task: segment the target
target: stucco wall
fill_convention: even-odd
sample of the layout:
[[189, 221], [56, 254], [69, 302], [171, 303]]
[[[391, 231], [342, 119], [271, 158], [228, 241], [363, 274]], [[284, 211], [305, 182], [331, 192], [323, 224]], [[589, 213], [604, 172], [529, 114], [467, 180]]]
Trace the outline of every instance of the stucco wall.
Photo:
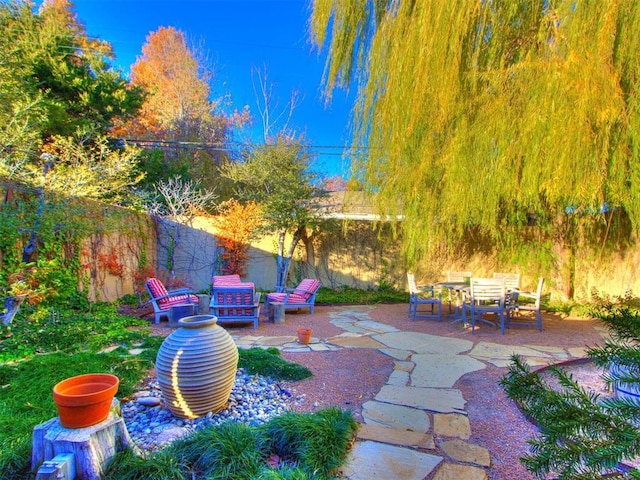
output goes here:
[[[404, 274], [404, 270], [395, 260], [397, 253], [394, 248], [384, 247], [385, 241], [374, 232], [369, 222], [355, 222], [344, 231], [337, 225], [320, 233], [311, 233], [307, 239], [299, 244], [289, 272], [289, 284], [294, 285], [303, 277], [319, 278], [324, 285], [331, 287], [347, 286], [361, 288], [377, 287], [382, 279], [396, 281]], [[156, 230], [158, 237], [158, 268], [165, 269], [171, 245], [173, 249], [175, 261], [175, 274], [185, 280], [195, 291], [204, 290], [210, 287], [211, 275], [219, 271], [218, 249], [215, 239], [215, 228], [208, 218], [196, 218], [191, 225], [179, 225], [179, 242], [171, 242], [170, 237], [175, 235], [177, 224], [164, 220], [160, 223], [156, 222]], [[255, 283], [260, 290], [273, 290], [275, 285], [277, 240], [275, 236], [267, 236], [254, 242], [249, 249], [249, 259], [245, 279]]]
[[[344, 286], [359, 288], [376, 288], [382, 284], [391, 284], [406, 290], [406, 268], [400, 256], [398, 240], [394, 240], [390, 232], [384, 229], [374, 231], [370, 222], [363, 221], [351, 222], [346, 226], [337, 221], [318, 232], [311, 232], [306, 240], [301, 241], [296, 251], [289, 274], [289, 284], [294, 285], [303, 277], [319, 278], [325, 286], [333, 288]], [[418, 265], [415, 270], [419, 281], [426, 283], [445, 279], [447, 270], [470, 270], [476, 276], [491, 276], [494, 271], [521, 272], [523, 288], [534, 289], [539, 276], [545, 276], [545, 292], [555, 299], [564, 299], [565, 279], [560, 266], [553, 266], [546, 271], [532, 266], [510, 266], [493, 250], [468, 248], [442, 257], [434, 257]], [[576, 250], [575, 263], [575, 300], [588, 300], [593, 289], [612, 296], [623, 295], [628, 289], [638, 295], [640, 291], [640, 249], [636, 244], [632, 247], [607, 256], [600, 252], [584, 248]], [[209, 219], [197, 219], [190, 228], [183, 226], [183, 236], [176, 250], [176, 274], [182, 276], [195, 291], [210, 288], [211, 275], [218, 270], [215, 231]], [[246, 280], [254, 282], [259, 289], [270, 290], [274, 289], [276, 274], [276, 237], [265, 237], [253, 243], [250, 249]], [[167, 259], [163, 249], [168, 241], [162, 239], [162, 229], [158, 229], [158, 264], [162, 266]]]
[[[406, 290], [406, 268], [400, 257], [398, 243], [387, 230], [374, 231], [370, 222], [360, 221], [343, 226], [338, 221], [320, 231], [312, 232], [299, 244], [291, 266], [288, 283], [293, 286], [303, 277], [319, 278], [325, 286], [335, 288], [346, 286], [357, 288], [376, 288], [382, 284], [391, 284]], [[211, 276], [219, 270], [218, 248], [211, 219], [197, 217], [190, 226], [168, 221], [157, 222], [144, 233], [145, 254], [148, 264], [162, 270], [166, 269], [169, 252], [173, 249], [175, 274], [195, 291], [205, 291], [210, 288]], [[636, 245], [607, 255], [600, 251], [583, 248], [576, 251], [575, 262], [575, 300], [588, 300], [593, 289], [611, 296], [619, 296], [630, 290], [637, 296], [640, 292], [640, 248]], [[534, 289], [539, 275], [546, 277], [545, 292], [555, 299], [564, 300], [565, 279], [559, 266], [554, 266], [545, 272], [533, 267], [508, 266], [497, 253], [480, 249], [472, 254], [435, 257], [421, 263], [415, 269], [419, 282], [427, 283], [445, 279], [447, 270], [470, 270], [476, 276], [491, 276], [494, 271], [521, 272], [523, 288]], [[93, 299], [112, 300], [134, 291], [133, 273], [139, 264], [140, 240], [111, 235], [100, 238], [101, 249], [93, 254], [107, 254], [113, 249], [123, 253], [124, 276], [120, 277], [111, 274], [104, 268], [93, 273], [90, 291]], [[276, 237], [265, 237], [253, 243], [250, 249], [246, 280], [254, 282], [259, 289], [269, 291], [274, 289], [276, 274]], [[179, 241], [171, 243], [169, 232]], [[87, 241], [89, 245], [96, 240], [93, 236]], [[179, 235], [175, 236], [175, 227], [179, 227]]]

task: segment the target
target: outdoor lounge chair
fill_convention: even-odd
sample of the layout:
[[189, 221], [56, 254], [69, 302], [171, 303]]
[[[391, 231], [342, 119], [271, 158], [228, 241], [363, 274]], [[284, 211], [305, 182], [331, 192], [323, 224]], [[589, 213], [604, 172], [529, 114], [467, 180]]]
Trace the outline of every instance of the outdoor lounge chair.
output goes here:
[[220, 287], [228, 287], [230, 286], [251, 288], [255, 290], [255, 285], [251, 282], [243, 282], [238, 274], [230, 274], [226, 275], [214, 275], [212, 278], [212, 296], [216, 289]]
[[214, 287], [210, 307], [210, 313], [214, 315], [218, 318], [218, 323], [241, 323], [252, 322], [256, 329], [258, 326], [261, 293], [255, 293], [254, 287], [241, 284], [239, 285], [223, 286]]
[[267, 311], [269, 314], [270, 307], [270, 303], [278, 302], [283, 304], [285, 310], [294, 309], [309, 308], [311, 314], [314, 314], [315, 295], [321, 286], [321, 282], [316, 279], [303, 279], [295, 289], [288, 289], [284, 292], [275, 292], [267, 294], [265, 302]]
[[153, 305], [155, 317], [155, 323], [159, 323], [162, 316], [169, 318], [170, 310], [172, 306], [188, 304], [198, 305], [198, 297], [192, 294], [191, 290], [187, 288], [182, 288], [168, 291], [160, 280], [156, 278], [148, 278], [145, 284], [146, 289], [150, 297], [149, 303]]

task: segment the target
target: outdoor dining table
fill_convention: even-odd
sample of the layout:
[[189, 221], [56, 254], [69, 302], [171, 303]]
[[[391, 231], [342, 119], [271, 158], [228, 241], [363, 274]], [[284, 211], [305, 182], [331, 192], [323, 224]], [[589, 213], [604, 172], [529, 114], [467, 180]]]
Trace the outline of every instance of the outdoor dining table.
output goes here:
[[469, 287], [469, 283], [465, 282], [455, 281], [443, 281], [441, 282], [436, 282], [434, 286], [450, 290], [456, 298], [456, 303], [454, 313], [454, 319], [452, 323], [458, 322], [463, 320], [462, 312], [462, 308], [461, 301], [462, 291]]

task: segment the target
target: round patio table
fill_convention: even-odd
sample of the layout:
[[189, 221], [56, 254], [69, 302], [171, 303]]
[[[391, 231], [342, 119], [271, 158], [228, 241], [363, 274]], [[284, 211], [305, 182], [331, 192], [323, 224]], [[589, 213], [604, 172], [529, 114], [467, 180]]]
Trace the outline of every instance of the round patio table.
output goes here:
[[444, 281], [435, 283], [434, 286], [450, 290], [450, 299], [452, 294], [454, 295], [456, 300], [455, 309], [453, 313], [454, 317], [453, 323], [463, 320], [462, 312], [461, 297], [461, 292], [470, 286], [467, 282], [453, 281]]

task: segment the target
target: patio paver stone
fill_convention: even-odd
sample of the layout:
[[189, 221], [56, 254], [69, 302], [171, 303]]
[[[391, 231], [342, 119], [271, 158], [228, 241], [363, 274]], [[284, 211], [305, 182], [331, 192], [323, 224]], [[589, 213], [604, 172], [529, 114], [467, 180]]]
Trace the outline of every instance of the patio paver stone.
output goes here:
[[[524, 345], [514, 346], [482, 341], [475, 344], [469, 340], [412, 332], [405, 332], [370, 318], [369, 314], [375, 306], [335, 306], [328, 315], [332, 324], [342, 329], [343, 333], [310, 345], [300, 345], [293, 336], [265, 337], [250, 335], [234, 338], [239, 348], [276, 346], [287, 352], [333, 351], [343, 348], [373, 348], [394, 359], [394, 369], [386, 383], [373, 399], [362, 405], [363, 424], [343, 470], [348, 480], [383, 479], [422, 480], [429, 475], [435, 480], [488, 480], [487, 468], [491, 463], [489, 451], [482, 446], [465, 441], [472, 436], [472, 429], [465, 410], [466, 403], [461, 391], [451, 387], [465, 374], [485, 368], [488, 363], [504, 368], [509, 365], [512, 354], [519, 354], [532, 366], [585, 357], [585, 347], [562, 348], [539, 345]], [[432, 450], [442, 455], [435, 455], [421, 450]], [[602, 329], [601, 335], [606, 337], [607, 331]]]
[[411, 386], [424, 387], [451, 388], [459, 378], [468, 373], [486, 368], [485, 364], [477, 360], [466, 355], [436, 354], [414, 354], [411, 358], [416, 365], [411, 375]]
[[430, 422], [429, 417], [425, 411], [419, 409], [387, 403], [380, 402], [372, 400], [363, 404], [362, 414], [366, 424], [377, 425], [377, 426], [403, 430], [411, 430], [415, 432], [424, 433], [428, 432], [430, 428]]
[[393, 479], [412, 480], [422, 480], [434, 470], [442, 461], [442, 457], [405, 448], [372, 441], [363, 441], [355, 444], [350, 454], [346, 466], [343, 470], [350, 480], [370, 480], [374, 479], [387, 480]]

